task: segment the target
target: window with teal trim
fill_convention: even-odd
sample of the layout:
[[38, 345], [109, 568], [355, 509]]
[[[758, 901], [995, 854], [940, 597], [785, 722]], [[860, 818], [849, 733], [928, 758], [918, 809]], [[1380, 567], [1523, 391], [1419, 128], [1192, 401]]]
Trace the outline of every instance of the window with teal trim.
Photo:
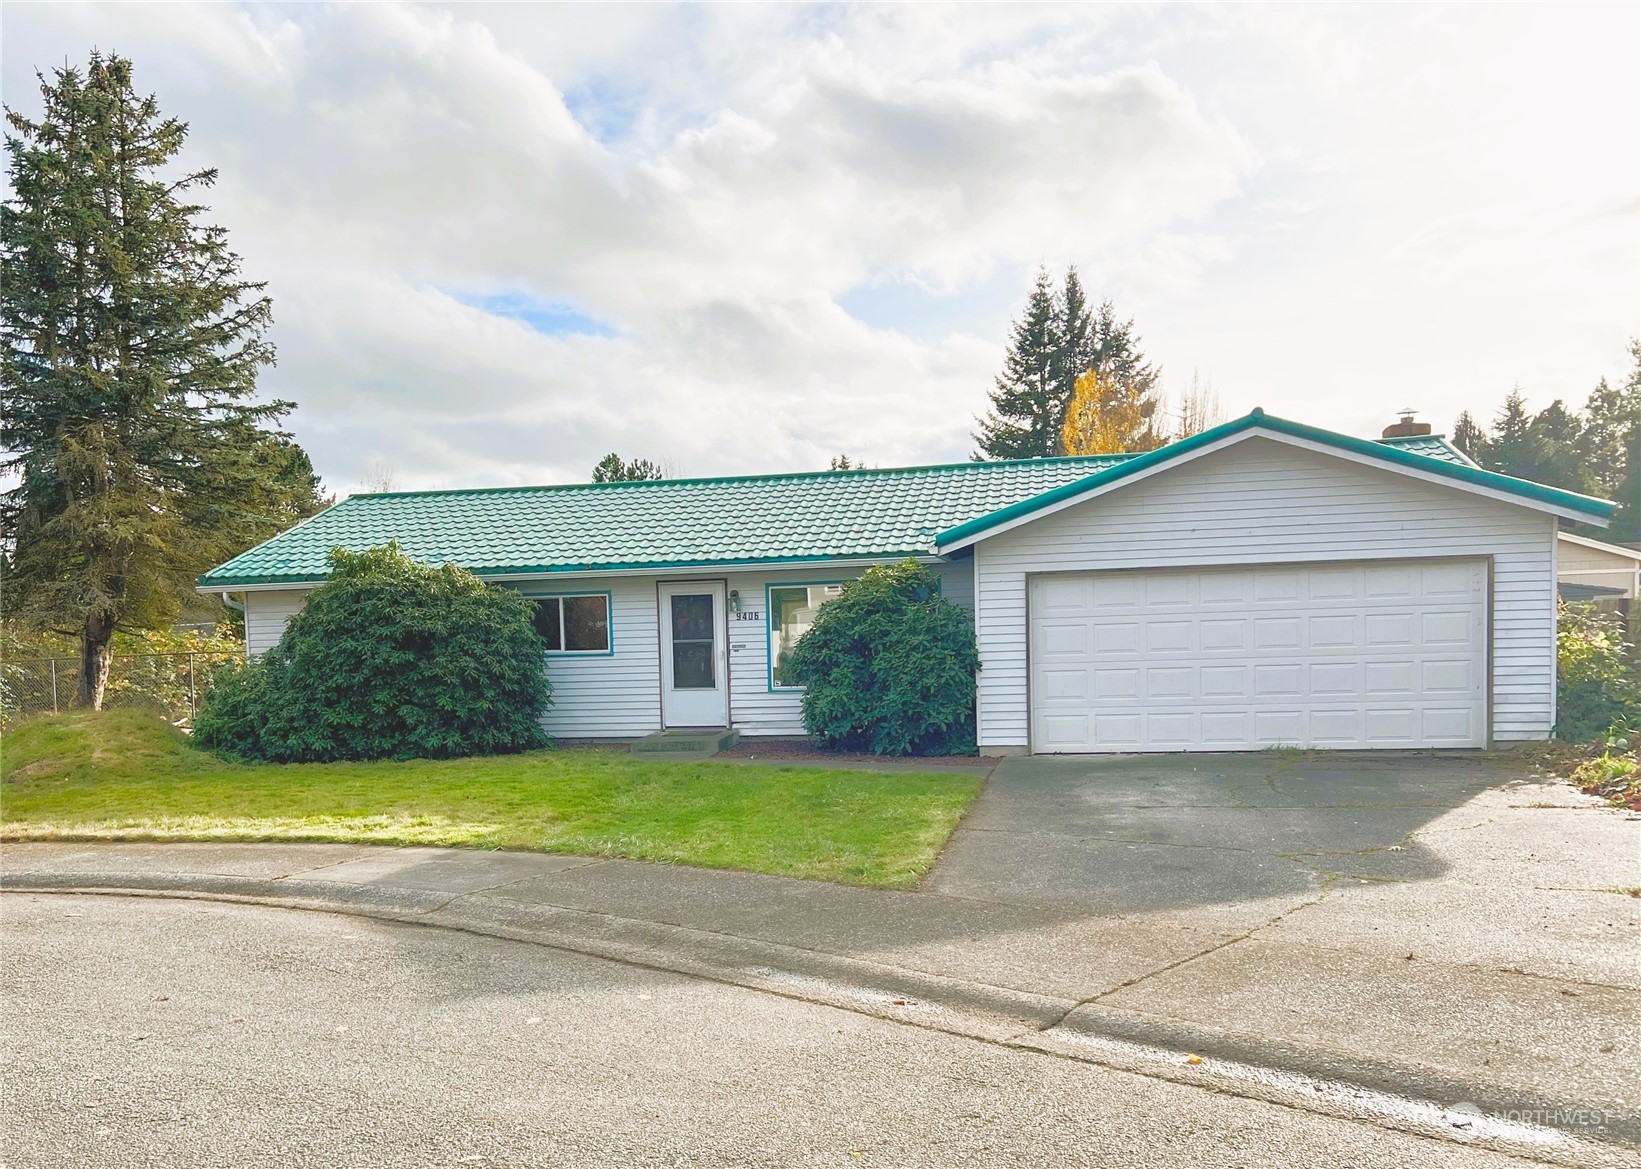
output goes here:
[[608, 653], [610, 649], [609, 598], [604, 594], [558, 596], [535, 599], [534, 625], [550, 653]]
[[786, 659], [801, 637], [814, 623], [816, 614], [822, 605], [841, 594], [841, 584], [818, 585], [782, 586], [769, 588], [770, 648], [771, 678], [773, 687], [789, 687], [793, 684], [784, 677]]

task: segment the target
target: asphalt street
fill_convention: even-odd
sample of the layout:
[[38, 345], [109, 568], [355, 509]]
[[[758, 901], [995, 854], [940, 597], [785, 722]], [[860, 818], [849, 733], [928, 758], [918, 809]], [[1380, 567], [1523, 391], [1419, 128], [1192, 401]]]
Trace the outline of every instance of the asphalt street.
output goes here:
[[314, 912], [208, 902], [16, 893], [4, 895], [4, 1164], [11, 1169], [75, 1166], [766, 1166], [809, 1165], [960, 1166], [1498, 1166], [1522, 1164], [1498, 1153], [903, 1024], [805, 1001], [497, 938]]

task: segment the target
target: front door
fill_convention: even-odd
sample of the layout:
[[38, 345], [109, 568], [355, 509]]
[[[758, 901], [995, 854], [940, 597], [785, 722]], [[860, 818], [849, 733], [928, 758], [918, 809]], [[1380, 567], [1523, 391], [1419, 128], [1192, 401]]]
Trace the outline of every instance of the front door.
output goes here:
[[668, 727], [727, 727], [728, 720], [727, 654], [725, 620], [725, 586], [721, 583], [705, 582], [690, 584], [662, 584], [659, 588], [663, 726]]

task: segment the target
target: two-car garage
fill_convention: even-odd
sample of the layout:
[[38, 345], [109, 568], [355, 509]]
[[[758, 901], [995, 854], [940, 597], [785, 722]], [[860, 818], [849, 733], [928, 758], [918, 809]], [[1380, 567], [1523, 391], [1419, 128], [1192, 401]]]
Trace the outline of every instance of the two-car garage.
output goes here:
[[1488, 743], [1489, 563], [1483, 558], [1264, 565], [1206, 569], [1131, 570], [1033, 575], [1029, 581], [1030, 731], [1036, 753], [1255, 749], [1270, 746], [1349, 748], [1481, 747]]

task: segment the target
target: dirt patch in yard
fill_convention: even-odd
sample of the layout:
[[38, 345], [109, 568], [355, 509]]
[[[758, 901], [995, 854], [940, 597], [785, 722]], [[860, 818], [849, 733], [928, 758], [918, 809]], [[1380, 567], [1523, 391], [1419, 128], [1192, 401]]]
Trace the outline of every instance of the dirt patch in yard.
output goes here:
[[920, 765], [948, 765], [968, 767], [995, 767], [1003, 757], [987, 756], [921, 756], [899, 757], [829, 750], [806, 740], [760, 738], [740, 741], [735, 745], [719, 752], [716, 758], [753, 759], [775, 763], [784, 761], [894, 763], [899, 762], [916, 763]]

